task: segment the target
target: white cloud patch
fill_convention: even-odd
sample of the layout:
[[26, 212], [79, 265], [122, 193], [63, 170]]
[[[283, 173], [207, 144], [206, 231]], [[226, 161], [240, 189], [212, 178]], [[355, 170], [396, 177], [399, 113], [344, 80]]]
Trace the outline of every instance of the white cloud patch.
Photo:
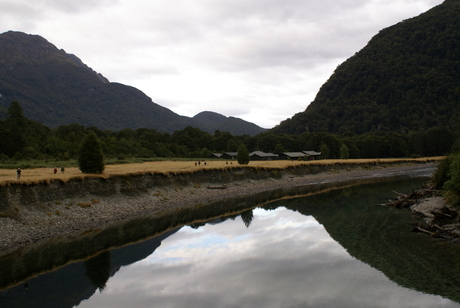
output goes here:
[[335, 67], [359, 50], [381, 29], [417, 15], [442, 2], [442, 0], [347, 0], [343, 1], [261, 0], [204, 0], [188, 1], [184, 0], [128, 1], [91, 0], [73, 1], [50, 0], [26, 1], [1, 0], [0, 31], [14, 30], [41, 35], [56, 46], [76, 55], [85, 63], [111, 80], [137, 87], [151, 97], [153, 101], [182, 115], [192, 116], [204, 110], [219, 112], [227, 116], [236, 116], [268, 128], [304, 109], [314, 98], [319, 88], [329, 77]]

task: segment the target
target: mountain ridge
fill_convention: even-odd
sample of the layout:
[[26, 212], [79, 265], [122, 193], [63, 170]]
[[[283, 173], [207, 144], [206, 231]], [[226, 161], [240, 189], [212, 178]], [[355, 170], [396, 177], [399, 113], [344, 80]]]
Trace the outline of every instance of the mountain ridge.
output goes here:
[[[170, 133], [188, 126], [196, 127], [204, 131], [212, 133], [217, 129], [234, 134], [241, 131], [241, 127], [222, 127], [177, 114], [168, 109], [153, 102], [151, 98], [138, 89], [127, 85], [111, 82], [101, 74], [96, 72], [85, 64], [75, 54], [69, 54], [50, 43], [44, 37], [13, 31], [0, 34], [0, 117], [6, 118], [6, 111], [11, 101], [18, 101], [28, 118], [38, 121], [51, 128], [74, 123], [117, 131], [127, 128], [151, 128]], [[266, 130], [254, 124], [241, 120], [244, 125], [244, 134], [254, 135]]]
[[300, 134], [306, 132], [317, 132], [340, 133], [351, 132], [359, 134], [375, 131], [390, 131], [407, 134], [412, 131], [425, 130], [435, 127], [447, 127], [451, 130], [459, 129], [455, 119], [460, 116], [460, 110], [456, 106], [460, 98], [458, 90], [460, 85], [460, 62], [458, 58], [460, 50], [460, 0], [446, 0], [441, 4], [417, 16], [383, 29], [373, 37], [365, 47], [337, 67], [328, 80], [323, 84], [315, 98], [305, 110], [282, 122], [269, 131], [277, 134], [284, 133]]

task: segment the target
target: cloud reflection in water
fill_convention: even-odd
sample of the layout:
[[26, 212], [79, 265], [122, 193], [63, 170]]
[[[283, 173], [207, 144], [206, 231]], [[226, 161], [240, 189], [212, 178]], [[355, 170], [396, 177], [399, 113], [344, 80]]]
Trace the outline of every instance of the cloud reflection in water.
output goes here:
[[335, 242], [315, 219], [283, 208], [270, 211], [256, 208], [253, 212], [254, 218], [248, 229], [240, 217], [213, 224], [209, 223], [197, 229], [185, 227], [162, 242], [161, 246], [149, 257], [132, 265], [124, 267], [108, 281], [106, 289], [81, 303], [80, 307], [306, 307], [460, 307], [460, 305], [438, 296], [427, 295], [400, 287], [377, 270], [362, 262], [351, 257], [342, 246]]

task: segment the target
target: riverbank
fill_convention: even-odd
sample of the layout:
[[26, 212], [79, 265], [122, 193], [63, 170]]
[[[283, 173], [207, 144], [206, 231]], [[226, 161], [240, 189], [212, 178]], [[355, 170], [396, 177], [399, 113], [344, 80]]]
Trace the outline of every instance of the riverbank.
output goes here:
[[[325, 168], [314, 173], [296, 169], [282, 169], [253, 171], [244, 175], [245, 170], [235, 169], [230, 182], [226, 177], [228, 172], [220, 170], [219, 178], [212, 172], [205, 176], [200, 173], [193, 175], [176, 174], [163, 181], [166, 185], [154, 185], [142, 189], [141, 193], [120, 193], [120, 187], [115, 193], [89, 194], [55, 199], [51, 201], [25, 205], [19, 203], [20, 197], [10, 196], [10, 210], [0, 215], [0, 229], [2, 233], [0, 240], [0, 256], [30, 244], [77, 232], [82, 232], [109, 224], [148, 214], [159, 214], [163, 211], [189, 206], [198, 206], [230, 197], [248, 196], [262, 192], [288, 188], [329, 183], [343, 183], [358, 180], [403, 176], [411, 177], [430, 176], [436, 168], [438, 162], [384, 164], [362, 165], [357, 164], [352, 167], [341, 168], [335, 167]], [[49, 190], [58, 189], [57, 186], [46, 188]], [[136, 183], [123, 183], [128, 186]], [[24, 190], [24, 192], [30, 194], [30, 190]], [[22, 188], [31, 189], [27, 186]], [[15, 189], [10, 187], [10, 191]], [[127, 182], [126, 178], [122, 181]]]

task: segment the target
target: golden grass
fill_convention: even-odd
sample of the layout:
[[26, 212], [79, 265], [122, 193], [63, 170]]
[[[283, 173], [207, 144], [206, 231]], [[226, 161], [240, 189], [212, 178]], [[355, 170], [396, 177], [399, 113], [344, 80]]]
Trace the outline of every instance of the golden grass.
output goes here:
[[53, 168], [45, 168], [23, 169], [20, 180], [16, 180], [16, 169], [2, 169], [0, 175], [0, 184], [13, 183], [17, 183], [30, 184], [42, 181], [59, 180], [66, 181], [72, 178], [78, 178], [95, 176], [107, 178], [114, 175], [152, 173], [173, 173], [194, 172], [206, 169], [224, 169], [245, 167], [254, 168], [272, 168], [283, 169], [289, 167], [308, 164], [317, 165], [346, 164], [359, 164], [374, 163], [378, 162], [383, 163], [395, 163], [399, 162], [404, 163], [434, 161], [440, 160], [444, 157], [428, 157], [430, 158], [407, 159], [360, 159], [338, 160], [297, 161], [284, 160], [270, 161], [252, 161], [246, 166], [240, 165], [235, 161], [230, 162], [209, 160], [205, 166], [202, 161], [200, 166], [195, 166], [195, 161], [160, 161], [140, 163], [112, 165], [106, 165], [103, 174], [83, 174], [77, 167], [66, 168], [64, 173], [59, 172], [54, 175]]

